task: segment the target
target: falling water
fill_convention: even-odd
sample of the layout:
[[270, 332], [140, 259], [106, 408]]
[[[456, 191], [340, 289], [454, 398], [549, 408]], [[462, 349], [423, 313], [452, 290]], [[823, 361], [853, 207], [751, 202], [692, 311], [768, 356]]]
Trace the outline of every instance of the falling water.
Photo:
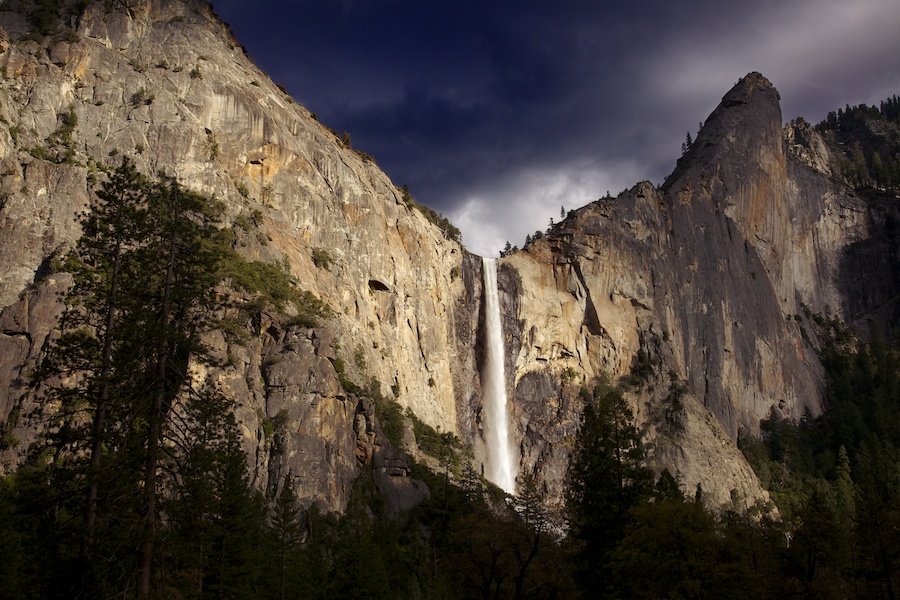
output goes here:
[[483, 258], [483, 263], [485, 294], [486, 334], [486, 355], [482, 378], [486, 451], [485, 477], [509, 493], [514, 493], [518, 459], [509, 432], [509, 424], [505, 378], [505, 355], [500, 316], [497, 280], [497, 259]]

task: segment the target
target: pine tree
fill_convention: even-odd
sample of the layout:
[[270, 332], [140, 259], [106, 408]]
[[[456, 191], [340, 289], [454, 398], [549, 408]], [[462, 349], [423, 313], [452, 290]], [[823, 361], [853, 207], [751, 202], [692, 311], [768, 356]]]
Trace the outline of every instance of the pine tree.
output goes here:
[[101, 303], [93, 309], [105, 316], [104, 322], [97, 328], [97, 333], [102, 339], [102, 348], [99, 366], [97, 392], [91, 436], [90, 463], [84, 522], [84, 534], [81, 552], [83, 560], [88, 560], [96, 521], [98, 482], [103, 445], [105, 440], [107, 406], [111, 395], [113, 368], [113, 351], [116, 338], [117, 319], [121, 310], [119, 292], [126, 249], [140, 242], [140, 224], [144, 217], [146, 181], [137, 171], [132, 162], [126, 157], [97, 194], [97, 199], [92, 210], [82, 223], [84, 233], [74, 251], [72, 265], [82, 277], [76, 277], [76, 287], [70, 295], [70, 300], [78, 298], [90, 305], [95, 302]]
[[299, 509], [296, 492], [290, 471], [284, 478], [281, 490], [277, 498], [271, 520], [270, 530], [272, 539], [276, 542], [276, 556], [278, 567], [279, 599], [284, 600], [287, 596], [287, 592], [289, 584], [289, 575], [298, 571], [295, 558], [299, 549], [302, 536], [302, 528], [298, 517]]
[[208, 239], [218, 239], [213, 220], [217, 215], [215, 208], [202, 196], [181, 190], [175, 180], [157, 184], [150, 198], [149, 223], [152, 239], [143, 256], [150, 282], [147, 292], [151, 304], [146, 312], [151, 318], [145, 323], [146, 341], [154, 350], [148, 361], [147, 384], [152, 393], [146, 413], [147, 427], [143, 476], [143, 527], [139, 564], [138, 597], [149, 597], [158, 524], [160, 451], [169, 412], [185, 381], [189, 356], [202, 350], [199, 340], [207, 313], [210, 292], [220, 277], [219, 264], [221, 256], [211, 251]]
[[873, 152], [872, 157], [872, 168], [874, 175], [875, 185], [878, 187], [889, 187], [890, 177], [883, 161], [879, 153], [877, 152]]
[[629, 510], [651, 495], [653, 482], [652, 472], [643, 466], [643, 451], [639, 434], [633, 422], [633, 415], [621, 392], [604, 378], [597, 383], [592, 392], [582, 391], [584, 406], [581, 426], [577, 435], [569, 466], [567, 498], [572, 534], [581, 544], [578, 574], [584, 585], [601, 587], [608, 584], [601, 567], [608, 562], [610, 553], [622, 538], [629, 520]]
[[[114, 595], [129, 587], [142, 597], [149, 596], [154, 578], [157, 535], [180, 526], [173, 514], [192, 522], [189, 504], [202, 505], [212, 493], [201, 485], [212, 477], [190, 477], [207, 455], [220, 457], [207, 459], [220, 466], [205, 473], [232, 473], [228, 488], [249, 505], [254, 503], [241, 470], [244, 459], [238, 443], [231, 439], [227, 453], [222, 447], [230, 407], [212, 392], [193, 390], [188, 376], [190, 363], [206, 360], [201, 335], [217, 323], [213, 316], [226, 307], [227, 298], [215, 290], [227, 276], [232, 285], [257, 295], [260, 303], [294, 301], [304, 319], [321, 311], [314, 298], [296, 293], [282, 266], [245, 262], [232, 248], [233, 233], [218, 225], [223, 206], [200, 195], [182, 189], [172, 178], [149, 183], [126, 158], [98, 191], [92, 211], [82, 219], [84, 234], [65, 262], [75, 278], [61, 325], [62, 333], [37, 372], [59, 410], [52, 415], [55, 425], [45, 443], [55, 455], [49, 473], [83, 485], [81, 520], [68, 519], [69, 527], [81, 527], [81, 594]], [[200, 418], [191, 410], [205, 404], [219, 416]], [[204, 532], [210, 520], [199, 520], [197, 542], [215, 537]], [[177, 489], [187, 506], [172, 506], [168, 495]], [[72, 502], [69, 483], [57, 487]], [[208, 555], [214, 544], [208, 541], [200, 555]], [[137, 582], [131, 557], [138, 555]], [[94, 555], [116, 558], [99, 564]], [[202, 575], [204, 559], [194, 562]], [[86, 412], [92, 417], [87, 423], [79, 415]]]
[[545, 554], [552, 551], [552, 545], [549, 534], [550, 524], [542, 502], [543, 496], [533, 475], [528, 473], [523, 479], [520, 493], [513, 502], [520, 519], [516, 519], [510, 527], [510, 544], [513, 561], [512, 575], [515, 599], [527, 598], [527, 591], [539, 587], [540, 577], [540, 569], [538, 563], [543, 559]]
[[690, 132], [687, 132], [685, 141], [682, 145], [682, 157], [689, 151], [691, 146], [692, 146], [693, 142]]

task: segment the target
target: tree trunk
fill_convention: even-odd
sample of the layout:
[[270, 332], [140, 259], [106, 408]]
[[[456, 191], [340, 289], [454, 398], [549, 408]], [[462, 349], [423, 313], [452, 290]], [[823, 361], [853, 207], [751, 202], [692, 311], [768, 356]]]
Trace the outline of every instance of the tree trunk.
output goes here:
[[113, 339], [120, 269], [122, 240], [121, 236], [116, 240], [113, 261], [113, 268], [108, 301], [100, 375], [101, 387], [98, 397], [92, 432], [92, 444], [88, 477], [88, 487], [86, 497], [84, 531], [81, 550], [82, 560], [89, 560], [96, 520], [96, 509], [98, 493], [98, 482], [104, 437], [106, 410], [109, 397]]
[[156, 359], [155, 382], [155, 392], [150, 412], [146, 462], [144, 480], [144, 530], [139, 565], [138, 598], [146, 598], [150, 595], [151, 576], [157, 521], [157, 495], [158, 453], [161, 436], [163, 415], [162, 408], [166, 395], [166, 367], [169, 351], [169, 328], [171, 317], [171, 301], [178, 236], [178, 222], [180, 218], [178, 185], [172, 184], [173, 203], [172, 230], [169, 243], [166, 277], [163, 292], [163, 303], [160, 316], [160, 334]]

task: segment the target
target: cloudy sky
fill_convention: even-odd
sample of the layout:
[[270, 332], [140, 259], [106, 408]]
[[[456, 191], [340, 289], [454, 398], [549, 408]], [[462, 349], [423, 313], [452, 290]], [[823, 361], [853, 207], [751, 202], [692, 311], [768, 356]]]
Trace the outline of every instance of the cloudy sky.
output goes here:
[[255, 62], [326, 125], [351, 134], [354, 147], [371, 154], [397, 185], [407, 184], [416, 200], [445, 214], [462, 229], [465, 246], [479, 254], [495, 256], [506, 240], [521, 247], [527, 233], [546, 228], [550, 218], [559, 219], [561, 208], [572, 209], [645, 180], [661, 183], [674, 166], [687, 132], [693, 134], [736, 80], [752, 71], [760, 71], [780, 90], [784, 121], [801, 115], [813, 124], [844, 104], [874, 103], [900, 92], [900, 2], [893, 0], [748, 0], [726, 3], [709, 0], [616, 2], [593, 0], [213, 0], [216, 13], [230, 25]]

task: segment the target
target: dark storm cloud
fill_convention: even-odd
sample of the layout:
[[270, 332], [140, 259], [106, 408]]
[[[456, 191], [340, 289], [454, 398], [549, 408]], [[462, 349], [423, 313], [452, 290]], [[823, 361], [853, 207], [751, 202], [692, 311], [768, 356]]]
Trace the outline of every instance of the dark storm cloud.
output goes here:
[[659, 183], [674, 165], [686, 131], [693, 133], [736, 79], [758, 69], [781, 90], [785, 119], [801, 115], [814, 122], [844, 103], [873, 102], [900, 91], [897, 32], [900, 28], [900, 5], [894, 0], [802, 0], [791, 3], [756, 0], [724, 6], [710, 1], [619, 3], [591, 0], [533, 1], [337, 0], [260, 1], [218, 1], [214, 6], [259, 65], [329, 126], [351, 134], [355, 146], [371, 154], [397, 184], [408, 184], [416, 198], [455, 219], [472, 251], [494, 254], [506, 239], [520, 244], [526, 232], [545, 227], [550, 217], [558, 218], [561, 206], [573, 209], [610, 191], [614, 194], [644, 178]]

